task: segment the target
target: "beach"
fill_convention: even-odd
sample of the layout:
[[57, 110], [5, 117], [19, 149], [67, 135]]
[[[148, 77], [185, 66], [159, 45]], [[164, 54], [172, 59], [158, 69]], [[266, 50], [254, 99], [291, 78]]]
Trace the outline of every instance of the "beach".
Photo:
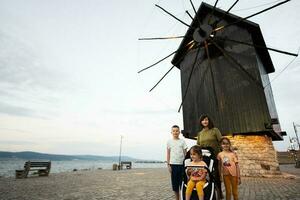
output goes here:
[[[0, 200], [7, 200], [18, 199], [27, 200], [40, 200], [45, 199], [56, 200], [60, 199], [65, 200], [100, 200], [104, 199], [113, 200], [137, 200], [146, 199], [161, 200], [174, 199], [174, 195], [171, 189], [169, 174], [166, 168], [157, 168], [155, 169], [145, 168], [143, 169], [136, 169], [116, 171], [107, 169], [101, 170], [85, 170], [73, 172], [54, 173], [49, 175], [49, 177], [43, 177], [31, 176], [25, 179], [16, 179], [12, 177], [4, 177], [0, 178]], [[239, 195], [240, 199], [251, 200], [270, 199], [268, 200], [281, 199], [300, 199], [300, 169], [296, 168], [292, 165], [280, 165], [283, 175], [275, 178], [249, 177], [242, 177], [242, 184], [239, 188]]]

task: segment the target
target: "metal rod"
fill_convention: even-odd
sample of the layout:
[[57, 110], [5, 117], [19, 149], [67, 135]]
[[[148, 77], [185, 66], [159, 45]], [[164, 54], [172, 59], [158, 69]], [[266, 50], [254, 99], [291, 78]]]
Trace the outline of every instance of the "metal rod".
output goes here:
[[163, 76], [150, 90], [149, 92], [150, 92], [163, 80], [166, 76], [175, 66], [173, 65]]
[[122, 144], [122, 140], [123, 136], [121, 135], [120, 145], [119, 158], [119, 170], [121, 170], [121, 158]]
[[195, 15], [200, 29], [201, 24], [200, 20], [197, 14], [197, 12], [193, 3], [192, 0], [190, 0], [190, 2], [195, 13]]
[[255, 47], [269, 50], [274, 51], [279, 53], [288, 54], [286, 55], [296, 56], [297, 58], [298, 54], [289, 52], [276, 49], [263, 46], [249, 43], [244, 42], [240, 41], [238, 41], [226, 38], [224, 39], [219, 37], [215, 37], [213, 38], [217, 40], [228, 41], [233, 42], [246, 45]]
[[180, 112], [182, 106], [185, 100], [189, 87], [192, 75], [193, 72], [196, 65], [198, 56], [201, 48], [199, 47], [198, 46], [197, 52], [195, 57], [194, 62], [192, 66], [191, 72], [190, 72], [187, 85], [182, 101], [179, 107], [178, 112]]
[[220, 22], [223, 20], [224, 20], [225, 15], [228, 14], [231, 9], [237, 4], [239, 0], [236, 0], [232, 6], [224, 13], [223, 14], [221, 18], [222, 19], [220, 19], [215, 22], [214, 21], [213, 27], [214, 27]]
[[[201, 87], [204, 81], [204, 77], [205, 77], [209, 68], [209, 67], [207, 64], [205, 71], [203, 73], [201, 78], [200, 79], [200, 87]], [[199, 87], [199, 89], [200, 89], [200, 88]]]
[[183, 38], [186, 36], [171, 36], [167, 37], [162, 37], [148, 38], [140, 38], [137, 40], [159, 40], [170, 39], [174, 39]]
[[[289, 66], [295, 61], [297, 57], [295, 57], [280, 71], [271, 81], [270, 80], [268, 84], [264, 86], [264, 88], [268, 87], [271, 83], [277, 79]], [[300, 50], [300, 49], [299, 47], [298, 54]]]
[[297, 127], [296, 129], [297, 125], [299, 128], [300, 126], [296, 124], [293, 122], [293, 125], [296, 137], [298, 145], [298, 150], [300, 150], [300, 144], [298, 135], [297, 131]]
[[197, 14], [197, 12], [193, 3], [192, 0], [190, 0], [190, 2], [195, 13], [196, 16]]
[[[169, 57], [174, 54], [178, 52], [178, 50], [177, 50], [173, 52], [167, 56], [161, 59], [155, 63], [137, 72], [139, 73], [152, 67], [156, 65]], [[188, 47], [189, 45], [193, 45], [194, 44], [194, 40], [192, 40], [184, 47]]]
[[250, 79], [256, 84], [259, 88], [264, 89], [262, 85], [246, 70], [244, 69], [242, 65], [231, 56], [222, 48], [216, 43], [212, 40], [210, 41], [222, 52], [224, 56], [230, 60], [239, 67], [238, 69], [242, 70], [247, 76]]
[[236, 0], [232, 6], [226, 11], [226, 14], [229, 13], [230, 10], [237, 4], [239, 0]]
[[210, 72], [212, 80], [213, 92], [214, 92], [216, 107], [218, 111], [218, 100], [215, 86], [214, 77], [212, 69], [211, 61], [208, 47], [207, 41], [203, 42], [205, 43], [205, 48], [208, 60], [209, 68], [210, 68]]
[[216, 0], [216, 1], [213, 7], [212, 11], [208, 20], [208, 24], [210, 24], [211, 18], [213, 16], [216, 6], [218, 2], [218, 0]]
[[193, 22], [194, 19], [188, 11], [186, 9], [186, 12], [188, 15], [192, 20]]
[[226, 25], [219, 27], [215, 29], [214, 30], [214, 31], [218, 31], [223, 29], [229, 26], [236, 24], [252, 17], [262, 13], [269, 10], [274, 8], [285, 3], [289, 2], [291, 0], [288, 0], [281, 2], [270, 7], [258, 12], [246, 17], [242, 18], [241, 18], [238, 20], [232, 23], [230, 23]]
[[177, 52], [178, 50], [175, 51], [165, 57], [161, 59], [155, 63], [147, 67], [142, 69], [143, 70], [138, 71], [138, 73], [140, 73], [156, 65], [164, 60], [168, 58]]
[[156, 4], [154, 5], [159, 8], [174, 18], [183, 24], [189, 27], [191, 26], [181, 20], [179, 19], [175, 16], [160, 6]]
[[[163, 76], [150, 90], [149, 92], [150, 92], [163, 80], [166, 76], [175, 66], [174, 64]], [[195, 43], [192, 42], [194, 41], [191, 41], [187, 44], [190, 45], [189, 49], [187, 50], [189, 50], [193, 47]], [[181, 58], [184, 57], [184, 53], [181, 57]]]

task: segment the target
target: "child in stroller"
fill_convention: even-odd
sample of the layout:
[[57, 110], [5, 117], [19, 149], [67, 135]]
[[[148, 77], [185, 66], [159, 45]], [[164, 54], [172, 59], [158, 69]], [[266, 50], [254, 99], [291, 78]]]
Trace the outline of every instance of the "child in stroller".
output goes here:
[[[205, 184], [203, 186], [204, 198], [201, 199], [208, 200], [218, 200], [218, 194], [216, 186], [214, 180], [214, 155], [210, 152], [213, 152], [211, 148], [203, 148], [202, 151], [202, 159], [205, 163], [203, 164], [201, 168], [206, 170], [206, 176], [204, 179], [203, 183]], [[191, 186], [187, 186], [191, 175], [190, 170], [193, 163], [191, 159], [191, 150], [192, 152], [194, 147], [198, 148], [200, 147], [196, 145], [191, 148], [187, 153], [184, 162], [185, 173], [183, 175], [183, 179], [180, 190], [181, 198], [182, 200], [186, 200], [186, 192], [189, 192], [188, 193], [187, 197], [191, 200], [199, 200], [198, 194], [196, 188], [193, 188], [191, 195], [189, 195]], [[204, 173], [199, 173], [202, 174]], [[200, 189], [201, 191], [201, 186]]]

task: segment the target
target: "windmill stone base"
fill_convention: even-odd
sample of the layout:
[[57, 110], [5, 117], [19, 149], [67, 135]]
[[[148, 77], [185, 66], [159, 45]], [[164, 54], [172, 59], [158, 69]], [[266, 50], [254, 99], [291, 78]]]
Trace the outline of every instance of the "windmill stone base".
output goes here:
[[232, 147], [236, 148], [237, 156], [238, 154], [241, 176], [271, 177], [281, 175], [277, 158], [277, 154], [274, 148], [271, 138], [265, 135], [236, 135], [234, 136], [227, 136], [230, 140], [232, 144]]

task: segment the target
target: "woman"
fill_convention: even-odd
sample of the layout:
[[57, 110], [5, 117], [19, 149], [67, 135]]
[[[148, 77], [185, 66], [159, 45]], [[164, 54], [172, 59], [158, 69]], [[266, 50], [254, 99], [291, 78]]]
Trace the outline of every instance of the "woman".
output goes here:
[[215, 156], [216, 157], [221, 150], [220, 143], [222, 136], [218, 128], [215, 128], [213, 123], [211, 119], [207, 116], [209, 115], [202, 115], [199, 120], [200, 126], [203, 129], [198, 133], [197, 138], [197, 144], [201, 146], [202, 148], [206, 148], [209, 147], [213, 149], [213, 152]]
[[211, 149], [215, 159], [214, 160], [214, 166], [215, 172], [214, 176], [215, 178], [215, 182], [219, 190], [218, 191], [221, 199], [222, 197], [223, 199], [223, 195], [221, 191], [221, 182], [218, 167], [218, 161], [216, 157], [221, 150], [220, 143], [222, 136], [218, 128], [214, 127], [214, 125], [212, 121], [209, 117], [208, 115], [202, 115], [199, 120], [200, 126], [203, 129], [198, 133], [197, 138], [197, 144], [201, 146], [202, 148], [206, 148]]

